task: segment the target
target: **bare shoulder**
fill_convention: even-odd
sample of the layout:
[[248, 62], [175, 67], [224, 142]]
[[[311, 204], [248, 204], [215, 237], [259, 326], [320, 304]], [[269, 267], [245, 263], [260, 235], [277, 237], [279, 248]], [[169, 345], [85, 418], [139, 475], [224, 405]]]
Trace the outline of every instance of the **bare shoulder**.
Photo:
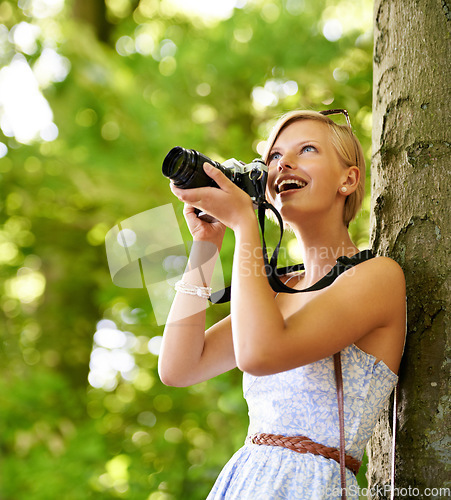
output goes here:
[[365, 262], [372, 264], [390, 272], [399, 274], [403, 277], [404, 275], [401, 266], [394, 260], [388, 257], [384, 256], [378, 256]]
[[365, 284], [362, 295], [363, 299], [361, 305], [367, 304], [366, 313], [373, 318], [373, 328], [369, 329], [368, 333], [355, 341], [356, 345], [361, 349], [373, 355], [379, 360], [383, 360], [388, 367], [395, 373], [397, 373], [404, 346], [406, 330], [406, 290], [404, 274], [400, 265], [391, 258], [380, 256], [355, 266], [355, 278]]
[[384, 288], [391, 286], [395, 286], [397, 291], [401, 291], [405, 290], [405, 279], [403, 271], [400, 265], [391, 258], [383, 256], [379, 256], [368, 260], [351, 268], [349, 271], [343, 274], [343, 278], [349, 277], [361, 281], [367, 280], [369, 285]]
[[405, 320], [405, 304], [406, 288], [403, 270], [397, 262], [390, 258], [382, 256], [373, 258], [357, 265], [342, 274], [337, 280], [337, 293], [341, 292], [346, 298], [352, 298], [354, 305], [363, 307], [368, 310], [368, 304], [383, 324]]
[[396, 286], [397, 290], [401, 289], [401, 291], [405, 291], [405, 280], [404, 273], [400, 265], [394, 260], [388, 257], [383, 256], [379, 256], [365, 262], [366, 266], [362, 266], [362, 272], [365, 271], [381, 284], [381, 286]]

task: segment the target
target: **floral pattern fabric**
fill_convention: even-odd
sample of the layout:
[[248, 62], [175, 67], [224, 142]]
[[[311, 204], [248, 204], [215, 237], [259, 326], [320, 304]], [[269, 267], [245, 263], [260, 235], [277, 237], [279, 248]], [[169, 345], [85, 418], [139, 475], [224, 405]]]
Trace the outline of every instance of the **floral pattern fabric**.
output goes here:
[[[250, 421], [248, 435], [261, 432], [290, 436], [304, 435], [317, 442], [328, 446], [339, 447], [339, 425], [333, 357], [331, 356], [305, 366], [272, 375], [256, 377], [243, 373], [243, 393], [248, 405]], [[221, 472], [207, 500], [308, 500], [341, 499], [339, 464], [333, 460], [310, 454], [302, 454], [280, 447], [246, 443], [233, 456]], [[344, 408], [346, 453], [359, 460], [363, 457], [364, 450], [379, 416], [397, 382], [397, 377], [382, 361], [377, 363], [375, 358], [351, 344], [341, 352], [344, 392]], [[347, 469], [347, 491], [349, 500], [358, 500], [358, 488], [354, 474]]]

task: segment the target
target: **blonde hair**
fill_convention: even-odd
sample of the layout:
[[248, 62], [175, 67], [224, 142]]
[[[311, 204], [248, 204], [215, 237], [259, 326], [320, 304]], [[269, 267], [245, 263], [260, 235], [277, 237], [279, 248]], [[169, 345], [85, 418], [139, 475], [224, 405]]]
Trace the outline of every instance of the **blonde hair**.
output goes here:
[[360, 177], [357, 189], [352, 193], [346, 197], [343, 214], [343, 221], [347, 227], [350, 222], [356, 215], [363, 201], [365, 185], [365, 161], [361, 144], [348, 125], [341, 125], [336, 123], [327, 116], [315, 111], [307, 110], [295, 110], [284, 115], [276, 122], [266, 142], [265, 150], [263, 156], [263, 160], [268, 164], [268, 157], [275, 142], [282, 131], [289, 125], [297, 121], [304, 120], [314, 120], [322, 122], [328, 126], [330, 133], [331, 141], [336, 151], [340, 161], [344, 167], [357, 166], [360, 172]]

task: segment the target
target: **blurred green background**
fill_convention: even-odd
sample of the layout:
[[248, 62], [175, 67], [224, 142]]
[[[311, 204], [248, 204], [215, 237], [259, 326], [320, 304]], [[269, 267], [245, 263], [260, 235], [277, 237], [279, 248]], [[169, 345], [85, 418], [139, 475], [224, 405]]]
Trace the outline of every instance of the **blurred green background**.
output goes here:
[[[162, 386], [157, 373], [158, 344], [164, 327], [158, 326], [146, 290], [117, 288], [110, 278], [104, 243], [107, 230], [125, 219], [149, 209], [172, 202], [185, 240], [190, 241], [182, 218], [182, 206], [170, 193], [167, 179], [161, 175], [161, 163], [168, 150], [177, 145], [200, 150], [218, 161], [233, 157], [249, 162], [258, 152], [272, 123], [283, 112], [296, 108], [346, 108], [369, 161], [371, 152], [372, 2], [368, 0], [227, 0], [219, 2], [195, 0], [23, 0], [0, 2], [0, 472], [1, 500], [98, 499], [120, 498], [141, 500], [200, 499], [206, 496], [222, 466], [245, 439], [248, 416], [241, 389], [241, 374], [237, 370], [185, 390]], [[369, 198], [351, 229], [354, 240], [362, 249], [368, 245]], [[233, 235], [227, 233], [221, 257], [227, 280], [230, 276]], [[281, 259], [295, 263], [299, 257], [287, 233]], [[227, 315], [227, 305], [208, 309], [209, 324]], [[276, 242], [277, 228], [269, 226], [269, 242]]]

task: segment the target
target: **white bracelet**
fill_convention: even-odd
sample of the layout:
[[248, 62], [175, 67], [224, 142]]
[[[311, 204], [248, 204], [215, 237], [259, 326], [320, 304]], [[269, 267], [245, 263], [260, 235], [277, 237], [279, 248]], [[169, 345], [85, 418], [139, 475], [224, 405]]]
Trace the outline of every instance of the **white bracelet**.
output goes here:
[[182, 293], [198, 296], [206, 299], [210, 298], [212, 292], [212, 288], [193, 285], [184, 282], [180, 280], [181, 281], [176, 282], [174, 286], [175, 290]]

